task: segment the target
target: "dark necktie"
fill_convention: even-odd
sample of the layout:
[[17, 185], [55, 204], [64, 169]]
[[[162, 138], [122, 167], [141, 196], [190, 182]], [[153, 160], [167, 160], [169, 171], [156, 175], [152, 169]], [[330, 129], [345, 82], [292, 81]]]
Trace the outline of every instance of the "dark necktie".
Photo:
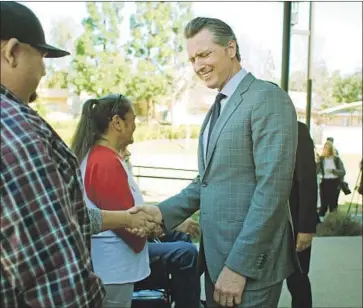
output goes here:
[[210, 141], [210, 137], [216, 122], [220, 114], [221, 106], [221, 100], [227, 97], [224, 94], [220, 93], [219, 92], [212, 107], [212, 111], [210, 119], [209, 131], [208, 133], [207, 154], [208, 152], [208, 150]]

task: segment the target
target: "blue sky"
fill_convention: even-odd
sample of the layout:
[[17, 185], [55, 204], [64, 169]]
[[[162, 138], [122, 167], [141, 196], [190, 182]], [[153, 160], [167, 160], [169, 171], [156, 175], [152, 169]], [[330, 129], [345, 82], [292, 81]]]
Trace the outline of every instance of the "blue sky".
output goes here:
[[[315, 2], [313, 52], [315, 60], [323, 59], [330, 71], [339, 70], [345, 73], [351, 73], [362, 67], [362, 4], [358, 2]], [[240, 45], [242, 56], [244, 52], [247, 58], [255, 56], [257, 49], [271, 50], [277, 71], [280, 72], [281, 62], [282, 28], [283, 6], [282, 2], [193, 2], [193, 10], [196, 15], [220, 18], [230, 24], [236, 33], [238, 39], [241, 39]], [[37, 15], [43, 24], [48, 37], [51, 29], [52, 20], [65, 17], [72, 18], [77, 26], [75, 33], [81, 31], [80, 21], [86, 14], [84, 2], [59, 2], [45, 1], [43, 2], [30, 2], [26, 3]], [[307, 38], [300, 35], [293, 35], [291, 50], [291, 69], [306, 69], [306, 58]], [[308, 3], [301, 1], [299, 12], [299, 24], [295, 27], [299, 29], [307, 29], [308, 21]], [[133, 12], [134, 3], [130, 2], [126, 6], [126, 13]], [[127, 28], [127, 23], [121, 26]], [[259, 61], [258, 57], [254, 61]]]

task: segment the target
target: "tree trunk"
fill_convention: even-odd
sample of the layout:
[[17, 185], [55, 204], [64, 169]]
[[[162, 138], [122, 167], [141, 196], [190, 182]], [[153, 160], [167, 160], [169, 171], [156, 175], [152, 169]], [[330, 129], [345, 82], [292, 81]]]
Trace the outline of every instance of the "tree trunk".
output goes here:
[[148, 116], [147, 121], [148, 119], [148, 125], [150, 125], [153, 118], [154, 111], [153, 108], [153, 102], [151, 98], [150, 97], [147, 101], [147, 106]]

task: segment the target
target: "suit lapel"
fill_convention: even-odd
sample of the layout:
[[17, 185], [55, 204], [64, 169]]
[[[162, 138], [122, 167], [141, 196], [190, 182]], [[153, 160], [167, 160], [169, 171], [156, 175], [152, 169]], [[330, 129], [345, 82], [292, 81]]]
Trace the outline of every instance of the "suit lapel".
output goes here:
[[202, 125], [199, 138], [198, 155], [198, 160], [199, 170], [200, 174], [204, 173], [205, 168], [204, 151], [203, 137], [205, 129], [210, 118], [212, 110], [212, 108], [210, 108], [206, 116]]
[[249, 72], [243, 79], [238, 86], [236, 90], [228, 101], [216, 123], [212, 133], [210, 137], [207, 156], [205, 164], [205, 170], [207, 169], [216, 146], [218, 140], [222, 130], [238, 106], [242, 103], [243, 99], [243, 95], [248, 89], [250, 85], [256, 78]]

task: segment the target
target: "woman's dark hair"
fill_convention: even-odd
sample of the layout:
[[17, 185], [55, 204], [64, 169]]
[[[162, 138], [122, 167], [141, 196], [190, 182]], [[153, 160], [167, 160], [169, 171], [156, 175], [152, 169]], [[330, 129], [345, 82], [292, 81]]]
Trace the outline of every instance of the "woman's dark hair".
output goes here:
[[130, 111], [132, 104], [126, 97], [120, 94], [109, 94], [111, 95], [104, 96], [98, 99], [89, 99], [83, 105], [81, 117], [72, 140], [71, 148], [80, 162], [84, 159], [90, 149], [101, 137], [106, 131], [112, 118], [116, 115], [125, 120], [125, 115]]

